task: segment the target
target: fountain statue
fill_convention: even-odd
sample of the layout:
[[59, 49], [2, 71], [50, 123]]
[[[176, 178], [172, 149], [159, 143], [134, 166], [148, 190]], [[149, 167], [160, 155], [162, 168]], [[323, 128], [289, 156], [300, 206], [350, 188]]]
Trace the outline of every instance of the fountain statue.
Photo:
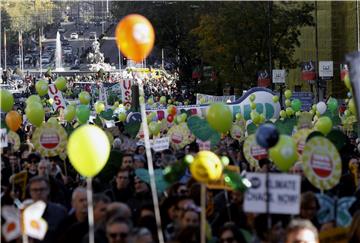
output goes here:
[[56, 41], [55, 58], [55, 70], [57, 71], [61, 71], [65, 69], [62, 66], [62, 50], [60, 37], [60, 33], [58, 31], [56, 37]]
[[92, 44], [92, 48], [90, 52], [88, 53], [87, 58], [86, 57], [88, 63], [86, 66], [87, 69], [94, 72], [98, 72], [101, 69], [105, 71], [115, 70], [114, 69], [116, 68], [109, 64], [104, 62], [104, 57], [103, 53], [100, 52], [100, 44], [96, 39]]

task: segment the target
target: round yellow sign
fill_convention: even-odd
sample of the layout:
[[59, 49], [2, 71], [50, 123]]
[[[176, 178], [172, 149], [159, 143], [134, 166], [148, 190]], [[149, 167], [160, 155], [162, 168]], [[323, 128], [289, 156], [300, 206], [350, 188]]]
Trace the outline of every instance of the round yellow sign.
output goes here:
[[340, 179], [341, 175], [342, 168], [341, 159], [339, 154], [336, 148], [326, 137], [317, 136], [310, 139], [305, 145], [302, 156], [303, 164], [303, 170], [305, 175], [310, 182], [315, 186], [321, 190], [328, 190], [332, 188], [337, 185]]
[[243, 147], [243, 149], [244, 155], [246, 159], [250, 164], [252, 167], [258, 169], [259, 167], [258, 160], [268, 158], [268, 154], [266, 149], [258, 145], [256, 141], [255, 136], [253, 133], [252, 135], [248, 136], [245, 141]]

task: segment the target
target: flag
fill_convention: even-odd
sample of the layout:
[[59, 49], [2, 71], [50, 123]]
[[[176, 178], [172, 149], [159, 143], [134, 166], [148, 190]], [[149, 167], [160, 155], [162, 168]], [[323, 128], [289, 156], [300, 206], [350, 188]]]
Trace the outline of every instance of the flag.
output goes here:
[[315, 65], [313, 61], [308, 61], [310, 62], [303, 62], [301, 65], [301, 79], [304, 81], [308, 81], [315, 80], [316, 78]]
[[258, 80], [257, 78], [258, 87], [269, 87], [271, 84], [271, 78], [269, 72], [266, 70], [262, 70], [264, 71], [259, 71], [257, 74]]

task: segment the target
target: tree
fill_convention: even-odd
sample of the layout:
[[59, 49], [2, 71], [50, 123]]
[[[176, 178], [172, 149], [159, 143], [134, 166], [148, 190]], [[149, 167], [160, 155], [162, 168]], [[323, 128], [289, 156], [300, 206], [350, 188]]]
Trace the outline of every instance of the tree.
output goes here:
[[[277, 2], [273, 4], [271, 20], [269, 18], [269, 7], [268, 2], [225, 2], [220, 5], [217, 13], [207, 14], [201, 17], [200, 25], [191, 32], [198, 38], [199, 56], [207, 63], [215, 67], [219, 70], [220, 81], [225, 82], [233, 82], [233, 86], [240, 81], [243, 88], [247, 88], [256, 84], [256, 71], [267, 69], [269, 65], [269, 48], [268, 43], [269, 37], [268, 33], [269, 21], [271, 21], [272, 31], [271, 43], [272, 53], [272, 60], [275, 65], [282, 68], [292, 68], [298, 65], [298, 61], [293, 59], [293, 55], [296, 47], [300, 45], [298, 38], [300, 34], [300, 27], [313, 25], [313, 18], [311, 14], [313, 8], [312, 4], [307, 3]], [[232, 81], [230, 77], [234, 78]]]

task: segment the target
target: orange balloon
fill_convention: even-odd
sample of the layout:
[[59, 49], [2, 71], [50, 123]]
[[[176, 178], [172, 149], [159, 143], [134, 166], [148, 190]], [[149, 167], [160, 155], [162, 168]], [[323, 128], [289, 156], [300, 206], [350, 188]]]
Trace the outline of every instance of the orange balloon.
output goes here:
[[6, 115], [5, 120], [7, 127], [11, 130], [15, 132], [19, 129], [22, 123], [22, 119], [19, 113], [15, 111], [9, 111]]
[[135, 61], [140, 62], [147, 57], [150, 53], [153, 47], [155, 39], [155, 33], [153, 28], [149, 20], [142, 16], [138, 14], [131, 14], [123, 18], [118, 24], [116, 28], [115, 34], [116, 38], [116, 42], [119, 49], [127, 58]]

